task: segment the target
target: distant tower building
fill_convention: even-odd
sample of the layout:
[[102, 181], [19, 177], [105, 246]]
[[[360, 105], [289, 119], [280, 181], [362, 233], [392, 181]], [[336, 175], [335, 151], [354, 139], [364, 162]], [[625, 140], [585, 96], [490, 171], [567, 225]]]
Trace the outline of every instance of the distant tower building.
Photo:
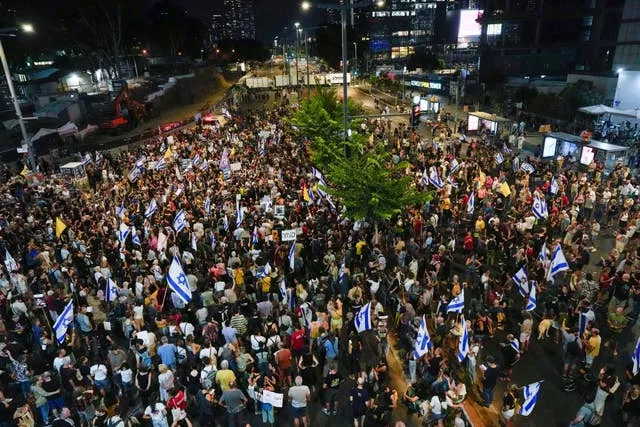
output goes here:
[[255, 23], [254, 0], [224, 0], [224, 14], [223, 39], [233, 39], [237, 40], [244, 39], [255, 39]]
[[222, 15], [214, 13], [212, 16], [211, 23], [209, 31], [209, 41], [211, 46], [217, 45], [220, 41], [224, 39], [224, 20]]

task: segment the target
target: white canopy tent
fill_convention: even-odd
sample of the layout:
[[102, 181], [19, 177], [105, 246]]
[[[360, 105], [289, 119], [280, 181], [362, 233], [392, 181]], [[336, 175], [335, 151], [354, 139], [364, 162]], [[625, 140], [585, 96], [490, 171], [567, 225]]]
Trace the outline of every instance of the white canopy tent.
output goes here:
[[640, 119], [640, 110], [621, 110], [601, 104], [586, 107], [582, 107], [577, 111], [590, 115], [595, 115], [599, 116], [602, 115], [607, 114], [637, 119]]

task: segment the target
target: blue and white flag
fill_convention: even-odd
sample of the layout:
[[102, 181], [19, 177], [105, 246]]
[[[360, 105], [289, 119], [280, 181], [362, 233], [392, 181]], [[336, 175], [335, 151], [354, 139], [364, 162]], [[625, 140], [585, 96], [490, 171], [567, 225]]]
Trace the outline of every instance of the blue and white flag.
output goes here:
[[497, 164], [499, 165], [503, 163], [504, 162], [504, 158], [502, 154], [498, 152], [498, 153], [495, 154], [495, 159]]
[[141, 243], [140, 238], [134, 226], [131, 227], [131, 233], [133, 245], [134, 244], [138, 246], [141, 246]]
[[520, 270], [516, 273], [512, 277], [514, 281], [517, 285], [520, 293], [524, 298], [529, 294], [528, 283], [527, 272], [526, 265], [523, 265]]
[[515, 338], [514, 337], [511, 341], [510, 339], [510, 346], [518, 353], [520, 353], [520, 349], [519, 340]]
[[150, 218], [157, 210], [157, 203], [155, 199], [156, 198], [152, 198], [145, 212], [145, 218]]
[[580, 311], [578, 314], [579, 314], [578, 322], [578, 326], [579, 338], [582, 338], [587, 326], [588, 321], [587, 316], [586, 314]]
[[286, 305], [287, 304], [288, 296], [285, 277], [283, 275], [283, 277], [279, 285], [279, 291], [282, 299], [282, 303]]
[[519, 414], [523, 416], [527, 416], [531, 414], [536, 404], [538, 397], [542, 381], [541, 381], [525, 386], [524, 391], [524, 401], [520, 409]]
[[18, 270], [18, 266], [15, 260], [12, 256], [8, 251], [9, 250], [5, 249], [5, 258], [4, 262], [6, 267], [9, 272], [12, 272]]
[[547, 279], [552, 280], [555, 275], [562, 271], [570, 270], [569, 269], [568, 263], [565, 257], [561, 248], [560, 244], [557, 245], [552, 254], [550, 266], [548, 274]]
[[240, 208], [239, 201], [236, 201], [236, 222], [235, 224], [236, 228], [240, 227], [241, 223], [243, 222], [244, 214], [242, 209]]
[[143, 170], [146, 168], [144, 167], [147, 160], [146, 156], [144, 155], [137, 159], [135, 165], [139, 168]]
[[549, 249], [546, 247], [546, 243], [543, 243], [539, 253], [538, 259], [543, 263], [547, 261], [550, 253]]
[[532, 311], [536, 308], [537, 304], [536, 297], [536, 286], [534, 285], [535, 286], [531, 286], [530, 292], [528, 297], [526, 306], [525, 310], [528, 312]]
[[258, 233], [257, 226], [254, 226], [254, 228], [252, 234], [252, 244], [258, 244], [259, 240], [258, 237]]
[[534, 216], [538, 219], [545, 219], [549, 216], [547, 207], [546, 200], [542, 198], [536, 193], [532, 206], [532, 212]]
[[136, 165], [132, 168], [128, 174], [128, 179], [131, 183], [135, 183], [139, 178], [141, 176], [142, 172], [141, 168]]
[[55, 332], [57, 343], [62, 344], [63, 343], [68, 329], [72, 323], [74, 318], [73, 301], [70, 301], [65, 307], [62, 313], [56, 320], [53, 326], [54, 334]]
[[223, 116], [228, 119], [232, 119], [232, 115], [231, 114], [226, 107], [222, 107], [221, 110]]
[[354, 319], [354, 325], [357, 332], [360, 333], [364, 331], [372, 329], [371, 315], [370, 312], [371, 307], [371, 303], [369, 302], [360, 309], [356, 315]]
[[83, 159], [82, 162], [83, 165], [86, 166], [91, 163], [92, 163], [91, 157], [90, 153], [87, 152], [82, 159]]
[[199, 154], [196, 154], [193, 158], [191, 162], [193, 166], [193, 167], [197, 167], [200, 163], [201, 162], [201, 158], [200, 158]]
[[172, 224], [175, 231], [178, 233], [184, 229], [188, 224], [186, 218], [186, 213], [182, 208], [175, 216]]
[[454, 298], [448, 303], [446, 310], [447, 313], [451, 312], [462, 313], [462, 312], [464, 308], [464, 289], [462, 289], [462, 291]]
[[346, 278], [345, 269], [345, 264], [344, 260], [341, 264], [339, 271], [338, 282], [338, 283], [342, 283], [345, 279]]
[[425, 168], [423, 171], [422, 177], [421, 179], [421, 183], [423, 186], [427, 186], [429, 182], [429, 178], [427, 173], [427, 169]]
[[271, 271], [271, 267], [269, 262], [268, 261], [256, 275], [256, 278], [261, 279], [262, 279], [270, 275]]
[[210, 214], [211, 202], [210, 198], [208, 195], [204, 202], [204, 209], [206, 214], [208, 215]]
[[105, 296], [105, 301], [108, 302], [114, 301], [117, 299], [118, 295], [118, 288], [114, 280], [110, 278], [107, 280]]
[[520, 162], [519, 157], [514, 157], [512, 162], [513, 164], [513, 168], [514, 172], [517, 172], [520, 168]]
[[458, 188], [458, 185], [454, 180], [452, 175], [448, 175], [447, 180], [447, 181], [452, 187], [457, 188]]
[[425, 316], [423, 315], [418, 332], [415, 343], [414, 348], [414, 359], [418, 359], [428, 352], [433, 346], [427, 327], [426, 320]]
[[640, 368], [640, 338], [639, 336], [632, 355], [633, 367], [633, 371], [634, 377], [638, 372]]
[[166, 169], [168, 166], [168, 164], [165, 158], [164, 157], [160, 157], [158, 161], [155, 164], [153, 168], [154, 171], [157, 171]]
[[476, 193], [472, 192], [468, 200], [467, 205], [467, 214], [472, 215], [473, 215], [475, 206], [475, 194]]
[[204, 172], [208, 167], [209, 165], [207, 160], [205, 159], [200, 166], [200, 170]]
[[554, 176], [552, 178], [550, 186], [550, 193], [554, 195], [557, 195], [559, 190], [559, 185]]
[[215, 250], [216, 242], [215, 235], [213, 231], [210, 231], [209, 238], [210, 236], [210, 245], [212, 250]]
[[225, 148], [222, 155], [219, 163], [219, 167], [221, 171], [230, 171], [230, 167], [229, 154], [227, 149]]
[[227, 215], [225, 214], [223, 218], [223, 227], [225, 231], [229, 231], [229, 224]]
[[118, 240], [122, 246], [125, 242], [131, 231], [130, 228], [123, 223], [121, 223], [118, 232]]
[[453, 174], [457, 171], [460, 166], [460, 164], [457, 159], [454, 158], [451, 163], [451, 166], [449, 174]]
[[195, 251], [197, 251], [197, 240], [196, 233], [192, 232], [191, 235], [191, 248]]
[[525, 162], [523, 162], [520, 167], [521, 170], [530, 174], [535, 172], [535, 168], [529, 163]]
[[462, 334], [459, 341], [458, 352], [457, 357], [459, 362], [462, 363], [467, 356], [469, 349], [469, 340], [468, 333], [465, 320], [464, 315], [461, 316], [462, 330]]
[[289, 266], [293, 271], [295, 267], [295, 254], [296, 246], [296, 242], [295, 239], [292, 243], [291, 247], [288, 254]]
[[436, 187], [436, 188], [441, 189], [445, 186], [444, 185], [441, 178], [435, 170], [435, 169], [433, 169], [429, 177], [429, 183], [430, 183]]
[[319, 170], [314, 167], [312, 167], [312, 174], [319, 182], [323, 183], [325, 182], [323, 176], [323, 175]]
[[187, 277], [176, 255], [174, 255], [172, 262], [167, 275], [167, 282], [169, 286], [179, 297], [186, 305], [191, 301], [192, 295]]
[[507, 143], [503, 143], [503, 152], [508, 155], [509, 153], [510, 155], [511, 151], [506, 144]]
[[125, 212], [124, 201], [122, 201], [120, 206], [116, 208], [116, 216], [120, 218], [123, 218], [125, 214]]

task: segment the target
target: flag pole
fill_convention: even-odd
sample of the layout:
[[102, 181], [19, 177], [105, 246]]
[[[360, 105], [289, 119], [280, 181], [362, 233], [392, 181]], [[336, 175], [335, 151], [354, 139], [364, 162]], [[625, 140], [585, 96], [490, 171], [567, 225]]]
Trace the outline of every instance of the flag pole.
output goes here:
[[49, 317], [48, 318], [46, 311], [45, 313], [44, 307], [40, 307], [40, 310], [41, 308], [43, 314], [52, 337], [54, 336], [53, 329], [50, 322]]
[[163, 311], [166, 298], [166, 297], [169, 292], [169, 286], [166, 286], [165, 288], [165, 292], [163, 296], [163, 299], [161, 305], [160, 312], [162, 312]]

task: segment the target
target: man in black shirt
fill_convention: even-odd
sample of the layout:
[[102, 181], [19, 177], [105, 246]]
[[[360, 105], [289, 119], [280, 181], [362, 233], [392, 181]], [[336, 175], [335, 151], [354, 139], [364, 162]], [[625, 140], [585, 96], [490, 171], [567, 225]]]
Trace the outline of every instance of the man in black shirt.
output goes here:
[[360, 427], [364, 425], [365, 412], [368, 405], [369, 397], [367, 390], [363, 387], [364, 381], [363, 377], [359, 377], [357, 381], [357, 386], [353, 388], [350, 393], [350, 398], [355, 427]]
[[480, 367], [484, 374], [483, 385], [483, 406], [490, 407], [493, 399], [493, 394], [499, 375], [500, 370], [493, 357], [489, 356], [485, 364], [481, 365]]
[[338, 406], [337, 397], [338, 391], [343, 378], [338, 372], [336, 363], [332, 363], [323, 384], [325, 407], [321, 411], [326, 415], [336, 415]]

